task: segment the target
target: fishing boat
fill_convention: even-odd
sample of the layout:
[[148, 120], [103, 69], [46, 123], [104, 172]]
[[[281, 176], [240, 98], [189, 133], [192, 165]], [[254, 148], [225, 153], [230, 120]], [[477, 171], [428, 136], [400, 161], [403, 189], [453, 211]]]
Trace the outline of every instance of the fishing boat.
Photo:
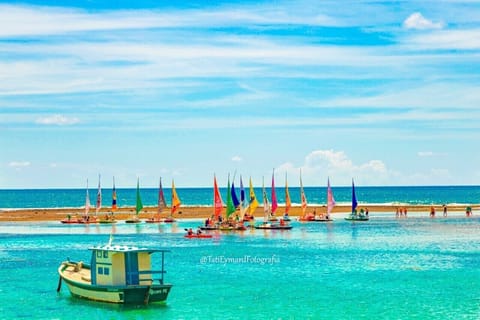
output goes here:
[[369, 219], [368, 215], [365, 214], [363, 210], [362, 209], [359, 213], [357, 210], [358, 203], [356, 197], [355, 192], [355, 188], [353, 178], [352, 181], [352, 211], [346, 218], [345, 216], [345, 220], [350, 221], [368, 221]]
[[142, 209], [143, 209], [143, 205], [141, 199], [139, 188], [139, 178], [137, 178], [137, 182], [136, 201], [136, 206], [135, 208], [136, 212], [135, 216], [133, 216], [125, 221], [127, 223], [140, 223], [141, 221], [138, 216]]
[[[113, 245], [111, 237], [108, 244], [89, 248], [91, 252], [90, 264], [68, 260], [61, 263], [58, 269], [59, 279], [57, 291], [61, 290], [62, 281], [65, 282], [72, 296], [97, 301], [121, 304], [146, 304], [166, 301], [172, 285], [164, 282], [164, 254], [170, 250], [139, 248], [132, 246]], [[161, 253], [161, 270], [152, 270], [152, 257], [153, 253]]]
[[115, 218], [114, 217], [114, 212], [117, 211], [117, 198], [115, 186], [115, 180], [113, 176], [113, 180], [112, 199], [111, 214], [106, 214], [104, 218], [99, 220], [100, 223], [103, 224], [110, 224], [115, 223], [117, 222]]
[[166, 204], [163, 191], [161, 178], [160, 176], [159, 187], [158, 202], [158, 206], [157, 215], [154, 215], [150, 218], [144, 221], [147, 223], [160, 223], [164, 221], [162, 220], [160, 216], [162, 212], [166, 207]]

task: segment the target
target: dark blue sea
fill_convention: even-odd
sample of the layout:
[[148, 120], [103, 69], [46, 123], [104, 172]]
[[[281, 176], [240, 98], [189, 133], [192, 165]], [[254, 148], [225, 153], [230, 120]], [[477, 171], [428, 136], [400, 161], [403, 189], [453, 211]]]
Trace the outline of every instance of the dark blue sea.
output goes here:
[[[480, 204], [480, 186], [433, 186], [369, 187], [355, 186], [357, 200], [361, 204], [383, 204], [387, 205], [396, 203], [413, 205], [430, 204]], [[0, 209], [31, 208], [68, 208], [81, 207], [85, 205], [86, 189], [29, 189], [27, 190], [0, 190]], [[209, 206], [213, 204], [213, 188], [176, 188], [183, 206]], [[308, 187], [304, 188], [309, 205], [322, 205], [326, 203], [326, 186], [320, 187]], [[136, 201], [136, 189], [120, 189], [116, 188], [118, 207], [134, 206]], [[331, 187], [337, 204], [350, 204], [352, 193], [351, 187]], [[142, 188], [140, 192], [143, 204], [147, 206], [156, 206], [158, 202], [158, 188]], [[300, 205], [300, 187], [289, 187], [289, 191], [293, 205]], [[112, 199], [112, 190], [104, 188], [102, 192], [102, 206], [107, 207], [111, 205]], [[285, 200], [285, 191], [283, 187], [277, 187], [276, 192], [279, 204], [283, 204]], [[96, 200], [97, 189], [91, 188], [89, 192], [90, 201], [93, 206]], [[171, 189], [165, 187], [164, 191], [167, 204], [170, 204], [171, 194]], [[255, 188], [256, 197], [260, 200], [262, 195], [261, 188]], [[222, 196], [226, 202], [226, 188], [220, 188]], [[272, 190], [267, 188], [269, 198]], [[236, 187], [237, 195], [241, 191]], [[248, 195], [248, 188], [245, 193]]]

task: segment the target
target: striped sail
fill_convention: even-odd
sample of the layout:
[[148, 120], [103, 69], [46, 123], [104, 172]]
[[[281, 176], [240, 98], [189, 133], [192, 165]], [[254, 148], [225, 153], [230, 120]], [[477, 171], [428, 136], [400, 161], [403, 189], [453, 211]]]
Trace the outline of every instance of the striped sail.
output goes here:
[[112, 199], [112, 204], [111, 211], [113, 212], [117, 211], [117, 197], [115, 185], [115, 180], [113, 176], [113, 182]]

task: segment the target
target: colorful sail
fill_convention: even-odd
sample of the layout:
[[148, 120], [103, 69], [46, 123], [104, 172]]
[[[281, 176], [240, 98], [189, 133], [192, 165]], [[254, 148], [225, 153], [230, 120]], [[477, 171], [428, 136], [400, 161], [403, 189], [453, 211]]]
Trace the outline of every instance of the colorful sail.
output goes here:
[[285, 212], [287, 215], [291, 207], [291, 199], [289, 194], [287, 178], [287, 173], [285, 176]]
[[100, 181], [100, 174], [99, 177], [98, 189], [97, 193], [96, 206], [95, 214], [97, 215], [101, 208], [102, 200], [101, 190]]
[[215, 216], [217, 219], [218, 221], [219, 216], [221, 216], [222, 211], [223, 207], [223, 203], [218, 187], [216, 179], [216, 177], [214, 174], [214, 212]]
[[358, 205], [357, 199], [356, 199], [354, 183], [353, 178], [352, 180], [352, 214], [355, 211]]
[[244, 213], [245, 197], [245, 192], [243, 184], [242, 178], [240, 175], [240, 202], [239, 206], [240, 212], [241, 217], [243, 218], [245, 211]]
[[143, 208], [143, 206], [140, 195], [139, 182], [139, 178], [137, 178], [137, 184], [136, 201], [136, 215], [138, 215]]
[[91, 205], [90, 202], [89, 194], [88, 183], [88, 178], [87, 180], [86, 196], [85, 207], [85, 216], [88, 216]]
[[272, 215], [274, 215], [276, 211], [277, 207], [278, 209], [278, 204], [276, 194], [274, 180], [274, 173], [272, 173], [271, 197], [271, 211]]
[[115, 180], [113, 176], [113, 182], [112, 199], [112, 204], [111, 211], [113, 212], [117, 211], [117, 196], [115, 186]]
[[329, 216], [335, 205], [336, 204], [335, 201], [332, 190], [330, 184], [329, 179], [328, 177], [327, 188], [327, 216]]
[[163, 190], [161, 178], [160, 176], [159, 185], [158, 202], [158, 214], [161, 214], [162, 212], [166, 207], [166, 203]]
[[233, 205], [235, 209], [239, 207], [240, 203], [240, 202], [236, 194], [235, 188], [234, 185], [234, 181], [232, 181], [231, 188], [231, 193]]
[[181, 202], [177, 194], [174, 183], [174, 181], [172, 178], [172, 193], [171, 210], [171, 215], [180, 207], [181, 203]]
[[249, 205], [249, 214], [252, 215], [253, 215], [255, 211], [259, 204], [256, 198], [253, 187], [251, 178], [250, 177], [249, 186], [249, 194], [250, 198]]
[[307, 205], [307, 201], [303, 186], [302, 178], [301, 174], [301, 170], [300, 173], [300, 178], [301, 196], [301, 204], [303, 216], [305, 217], [306, 213]]
[[266, 191], [265, 189], [264, 180], [263, 179], [262, 183], [263, 205], [264, 209], [264, 220], [266, 223], [269, 219], [270, 211], [270, 207]]
[[227, 198], [226, 209], [226, 213], [227, 219], [229, 218], [231, 214], [235, 212], [236, 209], [233, 202], [231, 190], [230, 185], [230, 176], [228, 176], [227, 191]]

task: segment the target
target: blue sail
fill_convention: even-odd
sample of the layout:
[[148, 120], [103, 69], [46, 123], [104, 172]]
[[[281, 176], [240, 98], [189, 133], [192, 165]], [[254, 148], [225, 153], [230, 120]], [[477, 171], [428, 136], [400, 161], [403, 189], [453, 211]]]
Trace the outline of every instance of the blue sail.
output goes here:
[[232, 180], [231, 193], [233, 204], [235, 208], [238, 208], [239, 204], [240, 204], [240, 202], [237, 197], [234, 187], [234, 183]]
[[352, 178], [352, 213], [354, 212], [358, 205], [356, 197], [355, 192], [354, 182]]

